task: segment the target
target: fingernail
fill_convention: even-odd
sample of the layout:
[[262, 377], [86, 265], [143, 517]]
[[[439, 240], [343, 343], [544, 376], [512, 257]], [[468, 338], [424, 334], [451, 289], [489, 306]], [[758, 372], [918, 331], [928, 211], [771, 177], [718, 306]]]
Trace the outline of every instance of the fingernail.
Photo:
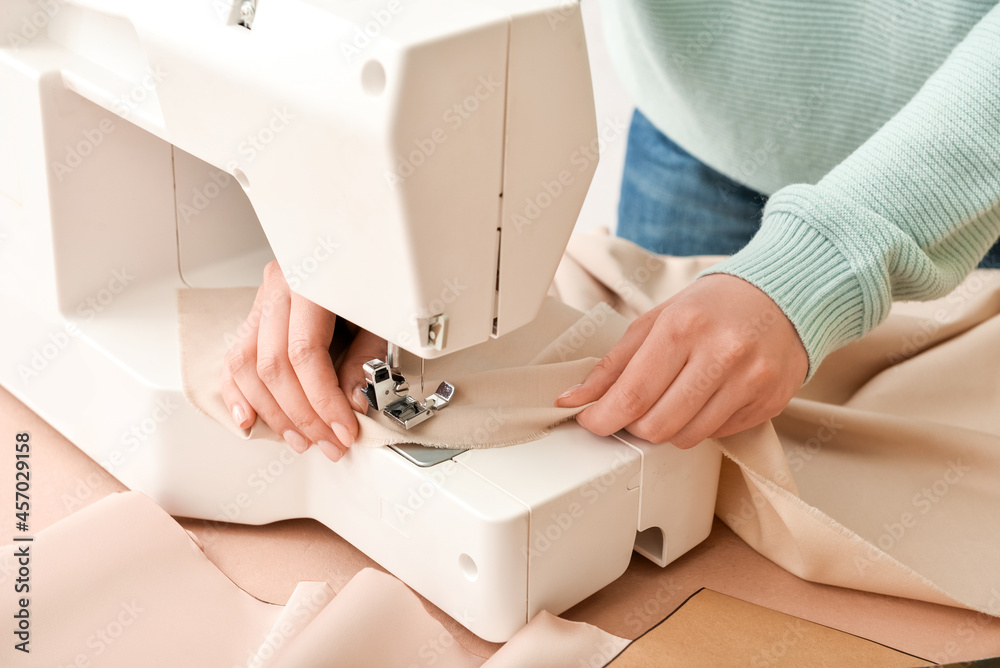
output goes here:
[[286, 430], [282, 435], [286, 443], [294, 450], [299, 453], [305, 452], [308, 448], [309, 444], [304, 437], [294, 430]]
[[237, 426], [241, 426], [245, 419], [245, 414], [242, 407], [238, 404], [234, 404], [232, 408], [232, 415], [235, 422]]
[[560, 395], [559, 395], [558, 399], [562, 399], [568, 397], [578, 390], [583, 384], [576, 384], [570, 388]]
[[320, 440], [318, 445], [325, 456], [332, 460], [334, 462], [338, 462], [344, 454], [341, 448], [330, 442], [325, 440]]
[[334, 422], [331, 423], [331, 427], [340, 443], [345, 447], [351, 447], [355, 440], [354, 438], [345, 426], [339, 423]]
[[352, 394], [353, 401], [359, 409], [362, 414], [366, 413], [369, 406], [368, 400], [363, 385], [357, 385]]

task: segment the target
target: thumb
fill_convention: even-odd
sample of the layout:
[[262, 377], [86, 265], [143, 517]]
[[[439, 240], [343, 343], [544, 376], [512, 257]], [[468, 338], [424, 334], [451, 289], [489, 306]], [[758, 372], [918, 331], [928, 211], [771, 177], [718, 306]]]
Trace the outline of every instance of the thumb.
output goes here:
[[385, 359], [387, 347], [386, 341], [366, 330], [359, 330], [343, 358], [338, 373], [342, 388], [349, 401], [357, 412], [365, 414], [370, 406], [364, 394], [365, 380], [363, 365], [373, 359]]
[[611, 387], [619, 377], [642, 344], [651, 329], [653, 320], [644, 318], [634, 322], [619, 341], [595, 366], [582, 383], [570, 388], [556, 399], [556, 406], [574, 408], [600, 399]]

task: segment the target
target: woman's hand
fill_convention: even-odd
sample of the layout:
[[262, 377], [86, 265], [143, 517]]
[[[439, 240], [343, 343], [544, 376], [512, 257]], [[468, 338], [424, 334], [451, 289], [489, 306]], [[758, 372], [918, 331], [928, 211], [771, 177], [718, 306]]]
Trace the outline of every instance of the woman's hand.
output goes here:
[[781, 412], [804, 381], [808, 370], [808, 356], [794, 327], [781, 310], [764, 292], [739, 278], [721, 273], [704, 277], [634, 322], [621, 340], [580, 385], [566, 392], [556, 403], [569, 408], [596, 401], [577, 415], [578, 422], [597, 435], [609, 435], [624, 427], [632, 434], [654, 443], [669, 441], [679, 448], [690, 448], [708, 437], [723, 437], [767, 421]]
[[258, 416], [298, 452], [303, 452], [312, 444], [317, 444], [328, 458], [337, 462], [356, 439], [359, 425], [353, 411], [365, 412], [368, 405], [362, 390], [364, 379], [362, 365], [371, 359], [384, 357], [386, 342], [369, 332], [359, 330], [337, 371], [329, 353], [337, 316], [291, 291], [277, 262], [270, 262], [265, 269], [263, 282], [243, 328], [244, 336], [226, 352], [221, 384], [222, 395], [238, 427], [249, 428]]

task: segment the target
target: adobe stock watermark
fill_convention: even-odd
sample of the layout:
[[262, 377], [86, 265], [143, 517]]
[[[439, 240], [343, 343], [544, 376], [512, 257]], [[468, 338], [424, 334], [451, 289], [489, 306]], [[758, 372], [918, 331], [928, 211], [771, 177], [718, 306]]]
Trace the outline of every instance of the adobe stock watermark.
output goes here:
[[231, 184], [233, 180], [232, 176], [238, 169], [247, 167], [288, 129], [297, 117], [285, 107], [280, 108], [274, 107], [269, 116], [257, 131], [246, 135], [235, 148], [238, 159], [230, 160], [225, 166], [225, 171], [214, 169], [209, 172], [208, 180], [199, 187], [192, 187], [189, 200], [179, 204], [178, 213], [185, 223], [189, 223], [207, 209]]
[[447, 142], [449, 138], [449, 132], [456, 132], [471, 118], [477, 113], [483, 103], [491, 97], [495, 91], [503, 88], [504, 80], [494, 78], [493, 74], [479, 76], [477, 84], [468, 95], [445, 108], [441, 116], [444, 125], [436, 127], [425, 136], [412, 140], [413, 147], [406, 155], [397, 154], [395, 169], [383, 173], [388, 186], [396, 187], [414, 174], [418, 169], [429, 161], [436, 152], [439, 146]]
[[157, 89], [167, 78], [167, 73], [158, 66], [154, 68], [147, 67], [144, 73], [132, 88], [113, 102], [113, 109], [118, 115], [126, 119], [140, 107]]
[[[796, 134], [827, 102], [829, 93], [826, 89], [826, 84], [822, 83], [809, 89], [809, 97], [777, 121], [774, 126], [773, 133], [767, 136], [761, 145], [753, 149], [748, 149], [736, 166], [734, 178], [738, 181], [746, 183], [777, 154], [781, 152], [785, 142]], [[726, 180], [717, 186], [723, 199], [726, 200], [739, 187]]]
[[70, 344], [72, 340], [79, 336], [80, 330], [75, 324], [67, 323], [62, 330], [48, 333], [45, 342], [31, 350], [28, 354], [26, 360], [18, 365], [16, 369], [23, 384], [27, 385], [40, 376], [48, 367]]
[[340, 43], [340, 50], [347, 64], [352, 64], [373, 42], [379, 38], [403, 9], [403, 3], [399, 0], [388, 0], [384, 6], [370, 11], [368, 20], [361, 25], [355, 27], [354, 33], [351, 40]]
[[560, 337], [556, 348], [560, 361], [565, 362], [576, 358], [580, 349], [584, 347], [589, 339], [599, 332], [608, 319], [608, 312], [602, 308], [590, 311], [572, 326], [564, 335]]
[[[91, 155], [95, 154], [106, 140], [117, 128], [115, 121], [110, 116], [100, 120], [96, 126], [82, 130], [77, 141], [66, 146], [62, 161], [54, 161], [50, 164], [54, 174], [60, 183], [82, 165]], [[127, 118], [145, 100], [155, 91], [157, 86], [165, 80], [167, 74], [157, 67], [156, 70], [147, 68], [146, 73], [130, 91], [115, 100], [113, 106], [116, 113], [123, 118]]]
[[136, 277], [130, 273], [126, 267], [113, 270], [106, 286], [102, 288], [79, 304], [76, 310], [78, 316], [82, 318], [84, 322], [90, 322], [110, 306], [113, 301], [126, 290]]
[[430, 499], [434, 497], [439, 489], [444, 486], [446, 480], [456, 473], [460, 467], [454, 460], [449, 459], [424, 470], [424, 474], [428, 479], [416, 486], [408, 488], [405, 503], [393, 503], [393, 509], [400, 523], [406, 522], [415, 514], [423, 509]]
[[605, 666], [613, 659], [620, 654], [627, 645], [627, 643], [616, 638], [605, 638], [601, 643], [588, 658], [580, 660], [576, 665], [580, 668], [601, 668]]
[[[48, 334], [46, 341], [29, 352], [26, 361], [19, 364], [16, 369], [21, 380], [26, 385], [40, 376], [81, 332], [74, 323], [66, 323], [62, 329]], [[123, 293], [135, 279], [134, 275], [130, 274], [127, 268], [112, 270], [108, 283], [95, 293], [79, 303], [76, 308], [77, 315], [85, 322], [90, 322], [111, 305], [117, 296]]]
[[[427, 666], [434, 666], [438, 661], [456, 642], [453, 636], [443, 628], [438, 635], [423, 642], [417, 649], [418, 661], [408, 663], [406, 668], [423, 668]], [[462, 625], [467, 627], [477, 620], [466, 608], [457, 619]]]
[[684, 390], [686, 396], [691, 397], [702, 395], [710, 391], [714, 391], [718, 380], [732, 368], [733, 362], [745, 353], [748, 345], [757, 342], [780, 318], [779, 311], [771, 309], [761, 314], [748, 319], [741, 324], [737, 343], [725, 350], [713, 354], [712, 362], [702, 371], [694, 382], [685, 385]]
[[605, 121], [595, 138], [588, 143], [582, 144], [572, 151], [568, 159], [569, 168], [559, 170], [549, 179], [543, 179], [535, 195], [526, 197], [523, 205], [511, 215], [511, 222], [518, 233], [534, 224], [542, 215], [544, 211], [553, 205], [569, 187], [575, 183], [577, 177], [573, 172], [582, 173], [599, 160], [599, 155], [610, 144], [616, 141], [625, 134], [628, 124], [616, 117]]
[[[415, 487], [408, 488], [404, 504], [397, 502], [393, 504], [393, 510], [401, 524], [409, 521], [412, 516], [423, 509], [427, 504], [445, 484], [450, 477], [460, 470], [459, 465], [451, 458], [440, 463], [422, 470], [423, 475], [428, 478]], [[480, 443], [487, 441], [490, 436], [500, 431], [509, 420], [509, 416], [504, 413], [503, 406], [487, 409], [487, 414], [482, 424], [478, 426], [472, 435], [473, 441]]]
[[853, 560], [856, 570], [862, 574], [885, 553], [891, 552], [912, 528], [918, 525], [920, 518], [936, 508], [942, 500], [972, 469], [968, 466], [962, 464], [961, 459], [947, 461], [947, 468], [940, 477], [930, 484], [924, 486], [910, 498], [910, 509], [901, 512], [895, 520], [883, 523], [882, 527], [884, 531], [869, 546], [868, 554], [863, 557], [856, 555]]
[[926, 657], [936, 664], [950, 664], [956, 661], [963, 648], [971, 644], [982, 631], [986, 630], [995, 633], [1000, 615], [1000, 592], [995, 588], [990, 588], [990, 597], [984, 607], [987, 612], [976, 612], [973, 618], [965, 618], [955, 627], [954, 632], [944, 642], [939, 650], [930, 654]]
[[502, 406], [488, 408], [486, 416], [471, 434], [471, 441], [480, 445], [490, 440], [490, 438], [499, 432], [509, 421], [509, 415], [505, 414]]
[[267, 463], [257, 467], [247, 478], [244, 491], [239, 492], [228, 501], [223, 501], [217, 505], [218, 510], [213, 519], [208, 521], [207, 531], [196, 533], [205, 547], [211, 543], [233, 523], [238, 521], [253, 505], [261, 497], [287, 472], [299, 456], [290, 448], [283, 445], [276, 456], [271, 458]]
[[147, 415], [127, 426], [120, 434], [120, 446], [110, 451], [99, 463], [104, 470], [89, 474], [86, 478], [78, 479], [71, 496], [67, 491], [62, 493], [61, 500], [66, 510], [74, 510], [82, 506], [86, 500], [90, 498], [102, 483], [111, 481], [116, 471], [120, 471], [133, 454], [149, 441], [162, 425], [168, 421], [181, 406], [168, 397], [156, 399]]
[[[620, 451], [612, 462], [610, 470], [582, 486], [578, 493], [580, 500], [570, 502], [563, 511], [552, 513], [548, 518], [532, 518], [533, 530], [529, 540], [529, 545], [521, 548], [522, 556], [529, 562], [542, 556], [571, 531], [581, 518], [585, 515], [587, 508], [592, 507], [608, 490], [612, 489], [621, 476], [628, 471], [629, 462]], [[544, 526], [536, 526], [536, 519], [538, 523], [545, 522]]]
[[[243, 664], [236, 664], [233, 668], [262, 668], [268, 665], [272, 665], [271, 660], [283, 645], [304, 629], [303, 621], [314, 618], [317, 613], [328, 605], [334, 596], [329, 587], [315, 587], [308, 597], [297, 601], [291, 610], [286, 610], [281, 622], [273, 627], [264, 638], [260, 646], [249, 651], [246, 660]], [[298, 627], [292, 620], [299, 622]]]
[[557, 7], [546, 12], [546, 20], [551, 30], [555, 31], [570, 19], [570, 17], [579, 12], [580, 3], [579, 0], [562, 0]]
[[[275, 289], [265, 296], [259, 308], [252, 308], [245, 318], [231, 329], [227, 328], [222, 336], [223, 342], [227, 349], [226, 362], [233, 374], [237, 372], [243, 362], [242, 355], [237, 349], [246, 339], [252, 335], [256, 338], [257, 332], [261, 322], [273, 314], [276, 302], [286, 299], [286, 293], [280, 289]], [[236, 353], [236, 357], [231, 357], [232, 353]], [[265, 273], [270, 270], [265, 267]]]
[[641, 603], [634, 606], [626, 615], [624, 620], [628, 627], [630, 634], [638, 634], [648, 629], [655, 623], [660, 621], [675, 609], [677, 604], [676, 599], [683, 591], [683, 587], [675, 581], [674, 576], [670, 576], [661, 582], [654, 593]]
[[69, 664], [59, 664], [58, 668], [86, 668], [92, 665], [92, 661], [104, 655], [137, 621], [144, 610], [135, 600], [121, 602], [117, 613], [112, 619], [89, 635], [85, 642], [87, 652], [77, 654]]
[[96, 492], [102, 485], [113, 484], [114, 479], [112, 475], [102, 468], [91, 472], [84, 478], [77, 478], [71, 490], [62, 492], [61, 499], [64, 509], [68, 512], [73, 512], [83, 506]]
[[613, 289], [621, 298], [627, 300], [631, 298], [645, 286], [653, 277], [658, 275], [663, 270], [663, 262], [655, 255], [646, 253], [643, 264], [630, 271], [628, 275], [621, 278], [614, 284]]
[[[462, 283], [460, 277], [456, 276], [450, 279], [445, 279], [442, 288], [437, 297], [429, 301], [426, 305], [426, 314], [433, 316], [445, 313], [447, 307], [455, 303], [468, 289], [468, 285]], [[412, 330], [400, 331], [396, 338], [396, 342], [403, 347], [411, 345], [413, 337]], [[410, 322], [418, 321], [421, 316], [416, 313], [410, 313]]]
[[[789, 469], [794, 473], [802, 470], [822, 449], [825, 445], [833, 440], [844, 426], [831, 415], [820, 419], [820, 425], [813, 436], [789, 450], [786, 454]], [[724, 520], [727, 525], [736, 532], [757, 515], [760, 509], [769, 505], [768, 500], [754, 487], [750, 492], [750, 498], [742, 498], [738, 509], [734, 512], [726, 513]], [[783, 470], [775, 478], [775, 482], [781, 485], [789, 483], [788, 474]]]
[[[802, 470], [822, 449], [825, 445], [833, 440], [844, 426], [833, 417], [825, 417], [820, 419], [820, 426], [813, 437], [807, 439], [804, 443], [796, 445], [786, 452], [786, 459], [791, 473], [796, 473]], [[780, 484], [786, 484], [791, 481], [787, 480], [788, 473], [782, 471], [775, 479]]]
[[419, 668], [425, 666], [433, 666], [438, 660], [442, 656], [452, 647], [456, 644], [455, 639], [446, 629], [442, 628], [438, 635], [423, 642], [417, 649], [418, 662], [411, 662], [408, 668]]
[[209, 207], [234, 181], [233, 177], [221, 170], [212, 169], [209, 174], [209, 180], [199, 187], [192, 186], [190, 196], [186, 201], [179, 201], [177, 211], [179, 216], [185, 224], [189, 224]]
[[93, 128], [84, 129], [80, 135], [80, 139], [74, 144], [66, 145], [63, 161], [52, 161], [51, 166], [54, 174], [60, 183], [84, 163], [85, 159], [92, 155], [104, 142], [107, 136], [114, 132], [117, 127], [111, 118], [104, 118]]
[[[943, 308], [937, 308], [930, 319], [924, 320], [916, 331], [904, 338], [898, 350], [888, 354], [888, 362], [894, 366], [916, 355], [930, 342], [937, 333], [953, 316], [953, 311]], [[992, 288], [999, 280], [993, 272], [983, 273], [975, 272], [944, 298], [946, 303], [958, 309], [968, 303], [985, 288]]]
[[178, 213], [185, 223], [189, 223], [207, 209], [231, 184], [235, 173], [240, 169], [244, 169], [255, 160], [287, 130], [297, 118], [287, 107], [273, 107], [270, 115], [257, 130], [244, 136], [235, 148], [237, 158], [226, 163], [224, 171], [214, 169], [209, 172], [208, 180], [199, 187], [193, 187], [188, 201], [179, 204]]
[[726, 9], [714, 16], [703, 20], [697, 30], [693, 28], [688, 31], [688, 42], [683, 50], [673, 53], [670, 58], [673, 69], [679, 73], [683, 73], [695, 62], [714, 44], [718, 38], [726, 33], [727, 29], [736, 19], [738, 6], [750, 4], [749, 0], [744, 0], [736, 3], [726, 3]]
[[20, 26], [16, 32], [12, 31], [7, 34], [7, 40], [11, 49], [16, 53], [41, 34], [47, 30], [52, 20], [67, 4], [67, 0], [36, 0], [34, 5], [38, 8], [22, 18]]
[[246, 135], [237, 147], [237, 154], [242, 157], [243, 161], [234, 161], [227, 165], [227, 171], [231, 173], [242, 164], [244, 166], [254, 160], [286, 130], [296, 118], [285, 106], [280, 109], [274, 107], [270, 116], [256, 132]]
[[[321, 264], [331, 259], [342, 246], [329, 235], [317, 236], [312, 251], [297, 262], [285, 268], [278, 265], [284, 279], [291, 289], [297, 289], [316, 272]], [[227, 329], [223, 335], [223, 341], [226, 348], [231, 349], [242, 342], [259, 328], [260, 322], [271, 315], [274, 311], [276, 301], [287, 299], [284, 290], [275, 290], [263, 300], [259, 309], [252, 309], [249, 314], [231, 329]]]
[[[133, 453], [153, 436], [162, 424], [168, 421], [174, 413], [181, 407], [168, 398], [157, 398], [149, 414], [131, 425], [127, 430], [122, 433], [120, 440], [125, 449], [125, 453]], [[121, 451], [115, 450], [111, 456]]]
[[323, 236], [317, 236], [312, 251], [296, 262], [289, 266], [283, 267], [283, 273], [287, 283], [292, 290], [296, 290], [314, 274], [318, 271], [320, 265], [330, 260], [342, 246], [333, 239], [331, 234]]
[[755, 668], [763, 668], [777, 664], [782, 661], [790, 649], [794, 647], [804, 636], [808, 628], [807, 623], [801, 619], [796, 619], [785, 622], [783, 631], [780, 637], [773, 641], [768, 647], [757, 652], [750, 656], [749, 665]]

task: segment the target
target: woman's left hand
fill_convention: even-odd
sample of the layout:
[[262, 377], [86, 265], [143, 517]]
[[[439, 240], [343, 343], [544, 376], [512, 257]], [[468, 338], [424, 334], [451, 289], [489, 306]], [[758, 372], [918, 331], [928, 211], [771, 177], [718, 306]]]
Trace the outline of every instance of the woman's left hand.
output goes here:
[[583, 383], [558, 398], [557, 406], [575, 407], [596, 401], [577, 415], [578, 423], [598, 435], [609, 435], [623, 428], [639, 437], [655, 443], [670, 441], [679, 448], [690, 448], [706, 438], [726, 436], [759, 424], [780, 413], [803, 383], [808, 370], [808, 355], [792, 323], [769, 296], [753, 285], [733, 276], [717, 273], [703, 278], [633, 322], [617, 345], [597, 365]]

